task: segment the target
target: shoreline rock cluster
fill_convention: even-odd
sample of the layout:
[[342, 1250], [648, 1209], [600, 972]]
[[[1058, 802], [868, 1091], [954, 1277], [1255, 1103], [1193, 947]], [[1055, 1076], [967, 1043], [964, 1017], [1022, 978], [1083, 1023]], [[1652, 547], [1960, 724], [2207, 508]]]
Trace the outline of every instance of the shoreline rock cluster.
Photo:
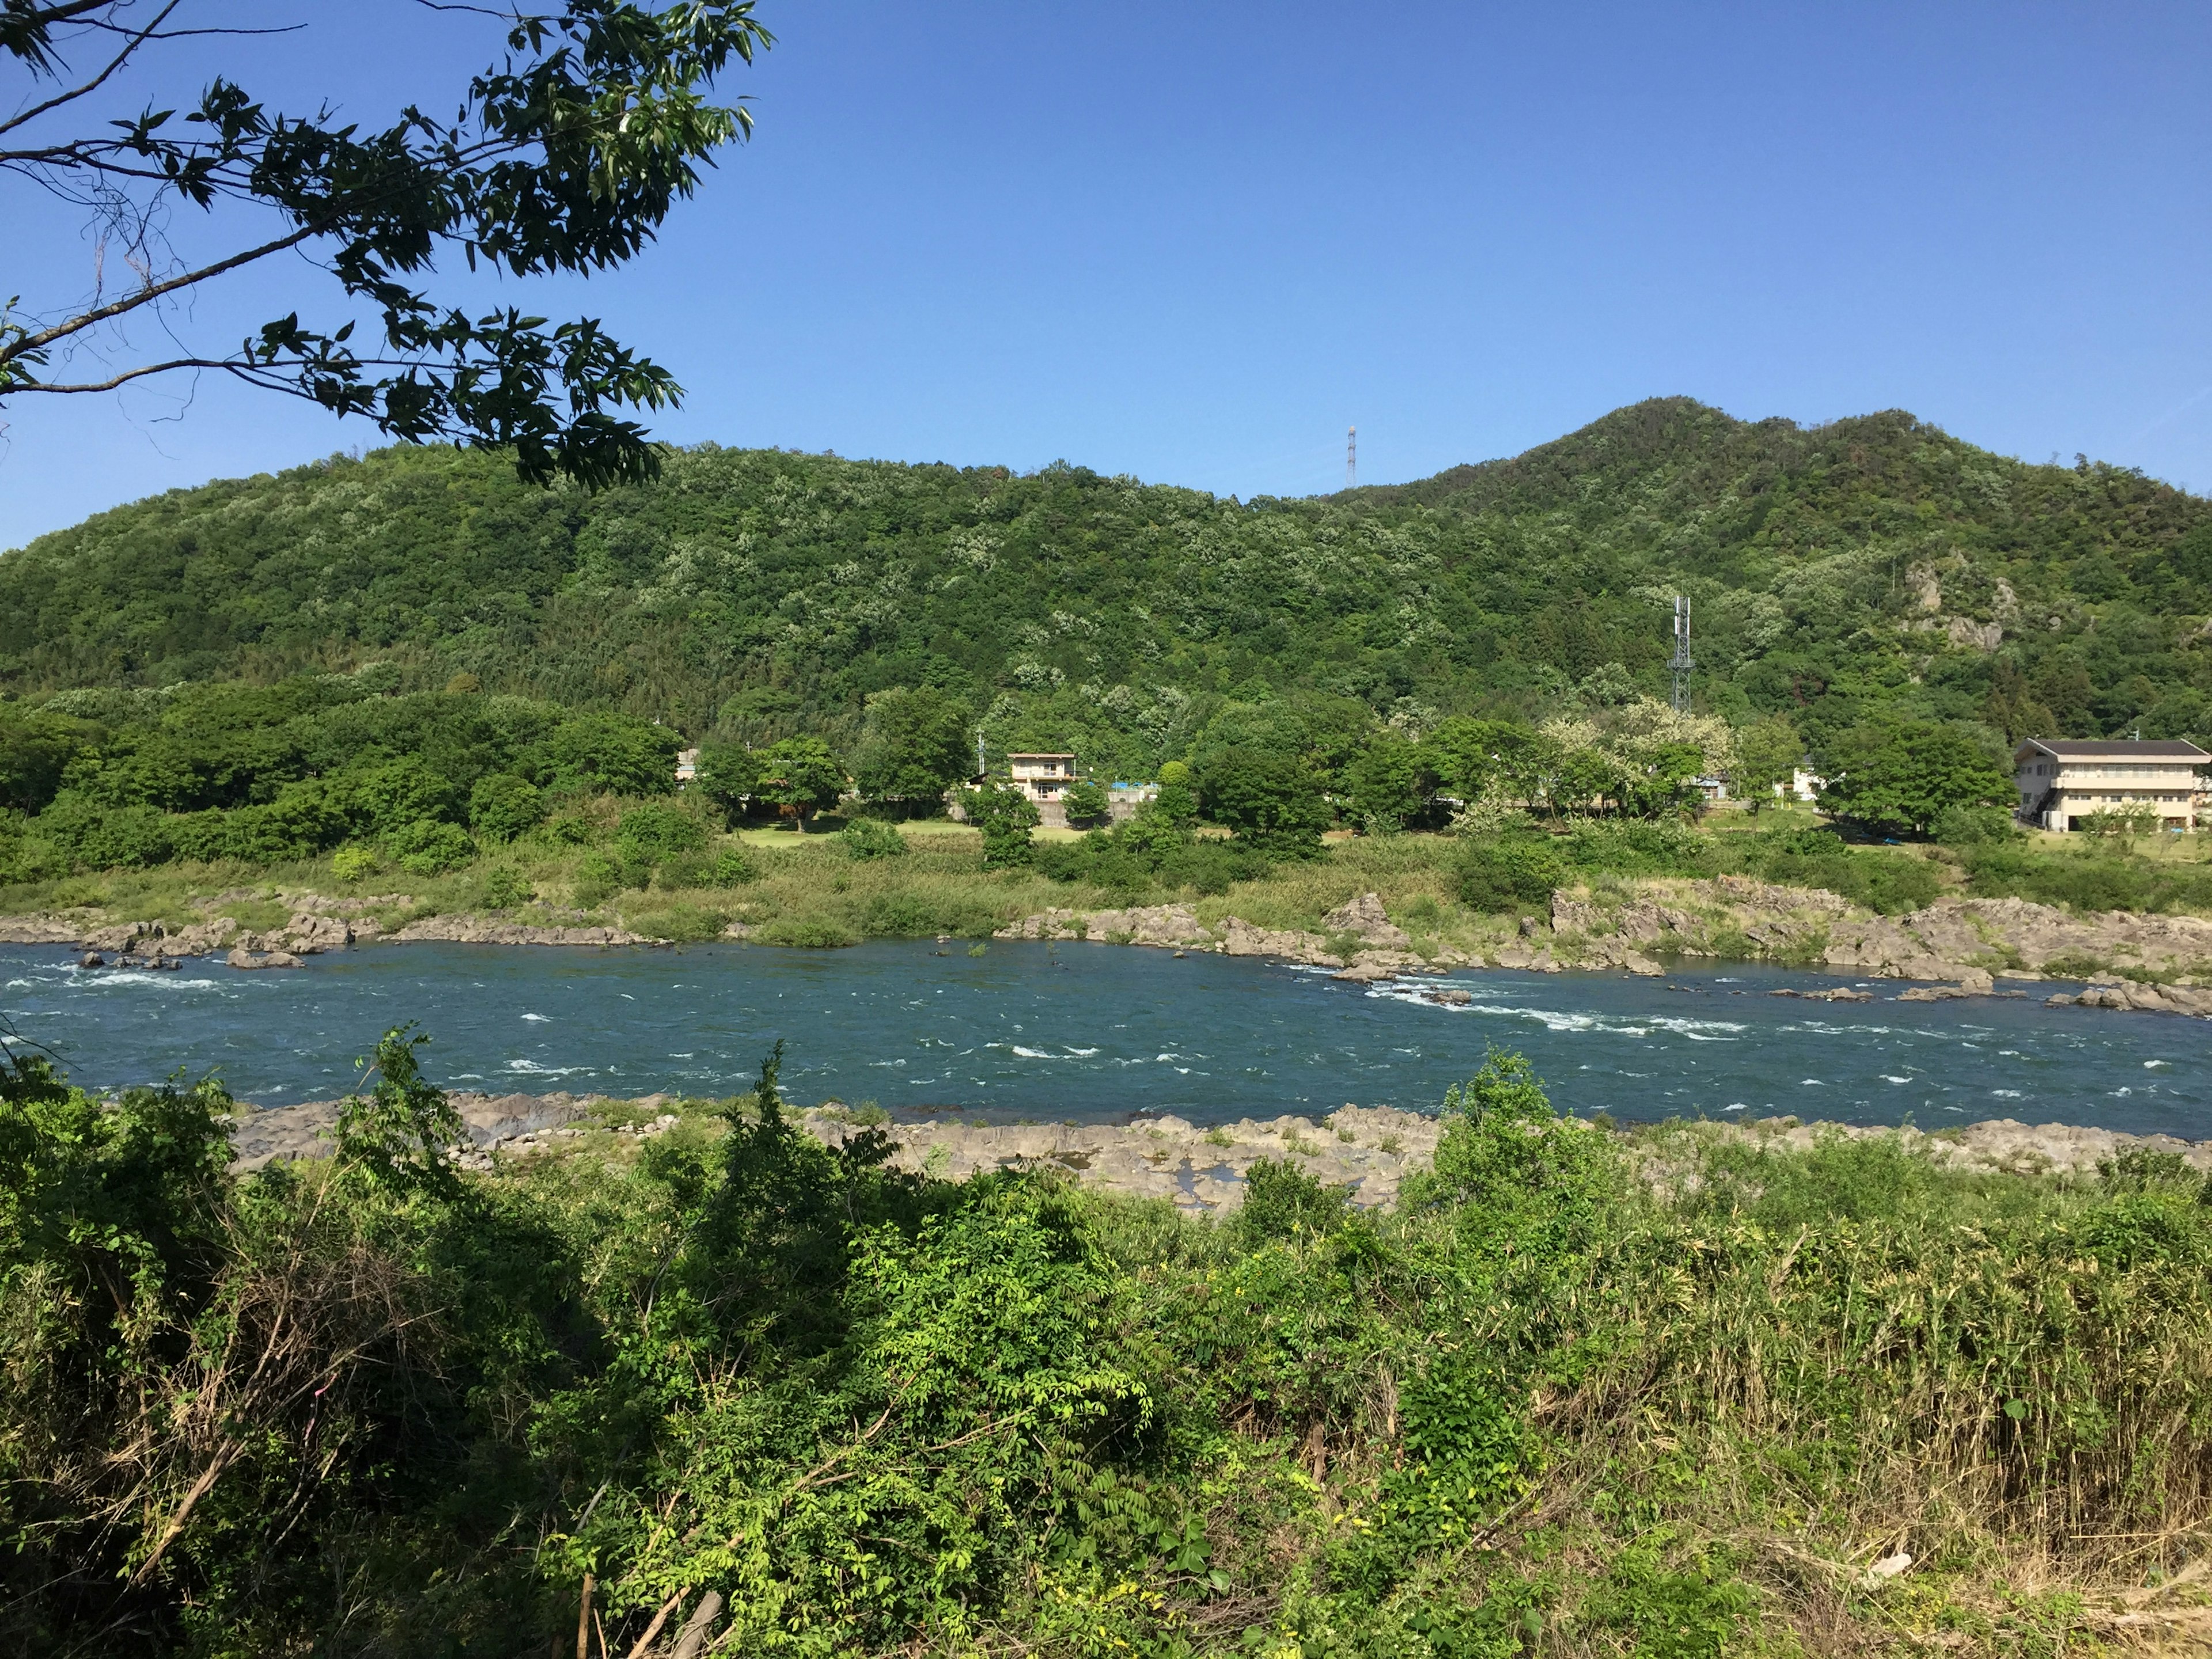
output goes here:
[[158, 921], [133, 921], [89, 928], [68, 918], [47, 915], [0, 918], [0, 944], [54, 944], [71, 945], [126, 966], [153, 965], [154, 959], [222, 955], [226, 965], [240, 969], [302, 967], [305, 957], [374, 942], [450, 942], [507, 945], [623, 946], [665, 943], [623, 928], [586, 924], [578, 911], [573, 922], [535, 923], [466, 913], [429, 916], [406, 922], [388, 933], [373, 911], [404, 906], [410, 902], [403, 895], [335, 899], [313, 894], [277, 896], [292, 911], [283, 924], [264, 930], [249, 929], [220, 915], [172, 931]]
[[[2185, 975], [2212, 981], [2212, 921], [2111, 912], [2077, 917], [2027, 901], [1945, 898], [1901, 918], [1852, 918], [1848, 902], [1832, 892], [1727, 878], [1632, 884], [1619, 897], [1563, 888], [1552, 896], [1548, 927], [1524, 916], [1516, 939], [1482, 951], [1441, 945], [1422, 955], [1373, 892], [1360, 895], [1322, 918], [1327, 933], [1259, 928], [1232, 916], [1209, 928], [1189, 906], [1176, 904], [1088, 911], [1052, 908], [1000, 930], [999, 939], [1083, 939], [1276, 959], [1332, 969], [1336, 979], [1371, 984], [1416, 973], [1487, 967], [1545, 972], [1608, 968], [1655, 978], [1668, 971], [1656, 957], [1781, 960], [1877, 978], [1931, 981], [1899, 993], [1899, 1000], [1932, 1001], [1966, 996], [2026, 995], [1996, 983], [2079, 976], [2089, 989], [2047, 998], [2045, 1003], [2212, 1017], [2212, 986], [2178, 983]], [[1840, 988], [1798, 994], [1837, 1000], [1869, 1000], [1871, 994]]]
[[[1368, 1208], [1395, 1202], [1406, 1176], [1431, 1164], [1443, 1126], [1437, 1117], [1397, 1109], [1348, 1104], [1318, 1119], [1297, 1115], [1203, 1127], [1172, 1115], [1097, 1123], [987, 1123], [946, 1116], [880, 1122], [899, 1168], [956, 1180], [1000, 1169], [1054, 1168], [1100, 1190], [1167, 1200], [1189, 1213], [1230, 1214], [1243, 1202], [1247, 1172], [1261, 1158], [1287, 1161]], [[2212, 1143], [2072, 1126], [1993, 1120], [1939, 1133], [1815, 1122], [1788, 1117], [1740, 1122], [1684, 1121], [1630, 1140], [1644, 1180], [1656, 1189], [1679, 1190], [1695, 1181], [1692, 1148], [1675, 1139], [1682, 1134], [1802, 1152], [1831, 1136], [1853, 1140], [1893, 1136], [1905, 1149], [1953, 1170], [2030, 1176], [2084, 1175], [2131, 1148], [2176, 1154], [2197, 1171], [2212, 1176]], [[656, 1094], [629, 1100], [562, 1092], [542, 1096], [453, 1092], [449, 1097], [466, 1127], [459, 1159], [464, 1167], [489, 1171], [499, 1158], [536, 1155], [600, 1134], [611, 1145], [653, 1139], [684, 1121], [670, 1097]], [[244, 1114], [234, 1127], [234, 1170], [251, 1170], [276, 1159], [326, 1157], [340, 1103], [322, 1101]], [[871, 1127], [834, 1102], [796, 1113], [806, 1132], [836, 1147]], [[578, 1127], [598, 1115], [601, 1127]]]

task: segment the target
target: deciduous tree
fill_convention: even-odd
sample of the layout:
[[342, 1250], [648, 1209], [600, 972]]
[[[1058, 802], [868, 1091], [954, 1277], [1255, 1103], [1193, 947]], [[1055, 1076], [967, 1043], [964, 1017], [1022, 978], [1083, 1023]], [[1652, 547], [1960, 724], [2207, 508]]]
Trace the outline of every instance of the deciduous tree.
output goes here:
[[1898, 722], [1852, 727], [1832, 744], [1820, 758], [1827, 779], [1818, 797], [1823, 810], [1873, 830], [1924, 834], [1948, 808], [2008, 806], [2017, 801], [2012, 779], [1997, 761], [1966, 734], [1941, 726]]
[[[0, 179], [82, 205], [92, 222], [96, 270], [79, 296], [0, 306], [0, 405], [38, 394], [95, 393], [154, 377], [209, 370], [372, 421], [386, 434], [411, 441], [446, 440], [511, 449], [525, 478], [568, 477], [592, 485], [652, 477], [659, 464], [643, 425], [621, 413], [673, 405], [682, 391], [667, 370], [616, 343], [592, 318], [554, 325], [515, 306], [473, 311], [423, 285], [445, 258], [514, 278], [605, 270], [636, 255], [722, 146], [750, 134], [750, 114], [710, 95], [724, 70], [771, 44], [749, 0], [689, 0], [659, 9], [625, 0], [562, 0], [548, 12], [506, 11], [506, 55], [472, 78], [451, 121], [410, 105], [378, 130], [337, 119], [325, 102], [294, 114], [220, 76], [187, 101], [134, 91], [173, 41], [210, 31], [179, 0], [0, 0], [0, 48], [29, 82], [14, 113], [0, 118]], [[227, 277], [299, 253], [335, 282], [318, 320], [303, 303], [231, 347], [204, 339], [191, 307]], [[206, 215], [215, 246], [186, 256], [168, 238], [191, 214]], [[445, 25], [434, 13], [479, 9], [428, 4], [423, 27]], [[143, 356], [132, 343], [152, 337], [175, 345]]]

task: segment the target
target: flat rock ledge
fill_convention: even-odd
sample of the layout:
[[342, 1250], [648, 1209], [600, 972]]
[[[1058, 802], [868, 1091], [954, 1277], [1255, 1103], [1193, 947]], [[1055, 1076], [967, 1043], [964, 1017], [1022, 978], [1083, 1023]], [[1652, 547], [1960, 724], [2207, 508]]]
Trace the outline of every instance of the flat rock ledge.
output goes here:
[[1481, 958], [1449, 950], [1432, 958], [1413, 953], [1412, 937], [1389, 920], [1379, 895], [1370, 892], [1358, 896], [1321, 918], [1328, 934], [1291, 929], [1269, 929], [1232, 915], [1209, 927], [1189, 906], [1176, 904], [1086, 911], [1053, 908], [999, 930], [994, 937], [1006, 939], [1076, 939], [1273, 959], [1335, 969], [1340, 979], [1371, 981], [1437, 967], [1481, 966]]
[[[1242, 1204], [1247, 1172], [1261, 1158], [1288, 1161], [1365, 1208], [1393, 1204], [1407, 1176], [1431, 1164], [1442, 1127], [1437, 1117], [1395, 1109], [1349, 1104], [1319, 1119], [1292, 1115], [1201, 1127], [1177, 1115], [1147, 1116], [1121, 1123], [994, 1124], [944, 1119], [882, 1124], [899, 1168], [956, 1180], [991, 1170], [1026, 1168], [1065, 1170], [1084, 1185], [1126, 1195], [1164, 1200], [1191, 1213], [1230, 1214]], [[2212, 1143], [1999, 1119], [1937, 1133], [1780, 1120], [1679, 1124], [1669, 1134], [1635, 1141], [1642, 1179], [1659, 1190], [1694, 1188], [1694, 1161], [1675, 1137], [1707, 1137], [1794, 1151], [1808, 1150], [1829, 1135], [1856, 1140], [1893, 1135], [1906, 1149], [1954, 1170], [2030, 1176], [2091, 1175], [2100, 1164], [2135, 1147], [2179, 1155], [2197, 1171], [2212, 1176]], [[618, 1140], [651, 1140], [683, 1121], [665, 1094], [619, 1101], [599, 1095], [455, 1093], [448, 1096], [466, 1127], [459, 1160], [465, 1168], [489, 1171], [498, 1156], [524, 1157], [558, 1148], [593, 1131], [576, 1126], [598, 1109], [618, 1104], [623, 1124], [608, 1133]], [[324, 1101], [246, 1113], [234, 1128], [234, 1171], [252, 1170], [274, 1160], [327, 1157], [340, 1102]], [[827, 1145], [838, 1146], [867, 1131], [852, 1112], [833, 1103], [798, 1113], [804, 1128]]]
[[522, 923], [473, 915], [444, 915], [407, 923], [388, 937], [396, 942], [430, 941], [508, 945], [605, 946], [640, 945], [665, 943], [625, 929], [597, 926], [551, 926]]
[[298, 966], [300, 958], [374, 941], [471, 943], [507, 945], [608, 946], [655, 945], [665, 942], [619, 927], [530, 922], [473, 914], [440, 915], [413, 921], [388, 933], [367, 910], [404, 904], [404, 896], [334, 900], [318, 896], [277, 896], [294, 908], [283, 924], [263, 931], [245, 930], [226, 917], [216, 916], [173, 930], [156, 920], [89, 927], [83, 919], [51, 914], [0, 918], [0, 944], [63, 944], [104, 955], [178, 957], [225, 953], [228, 966], [242, 969]]
[[[1331, 969], [1338, 980], [1371, 984], [1414, 974], [1483, 966], [1536, 972], [1607, 969], [1657, 977], [1668, 971], [1656, 957], [1795, 960], [1874, 978], [1934, 981], [1900, 993], [1899, 1000], [1931, 1001], [1968, 996], [2026, 994], [1997, 988], [1998, 980], [2032, 982], [2051, 976], [2087, 979], [2087, 991], [2045, 999], [2050, 1003], [2212, 1018], [2212, 921], [2189, 916], [2144, 916], [2116, 911], [2077, 916], [2021, 900], [1943, 899], [1899, 919], [1857, 915], [1835, 893], [1726, 876], [1711, 880], [1653, 880], [1597, 895], [1586, 889], [1560, 889], [1552, 896], [1547, 921], [1523, 917], [1517, 936], [1477, 951], [1442, 945], [1421, 955], [1408, 933], [1389, 921], [1378, 894], [1362, 894], [1321, 918], [1326, 933], [1267, 928], [1231, 915], [1209, 926], [1188, 906], [1176, 904], [1086, 911], [1053, 908], [999, 930], [999, 939], [1087, 940], [1269, 959]], [[1861, 1001], [1869, 994], [1839, 991], [1803, 994]]]

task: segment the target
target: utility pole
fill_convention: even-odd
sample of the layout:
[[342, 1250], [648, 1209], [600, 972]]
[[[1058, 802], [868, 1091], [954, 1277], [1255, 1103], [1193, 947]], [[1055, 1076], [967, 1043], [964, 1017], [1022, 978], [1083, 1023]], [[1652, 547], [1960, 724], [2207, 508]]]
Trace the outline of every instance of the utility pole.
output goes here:
[[983, 727], [979, 726], [976, 736], [977, 775], [979, 782], [988, 775]]
[[1687, 597], [1677, 595], [1674, 600], [1674, 652], [1669, 665], [1672, 677], [1672, 705], [1678, 713], [1687, 713], [1690, 709], [1690, 674], [1694, 666], [1690, 641], [1691, 604]]
[[1348, 427], [1346, 459], [1346, 489], [1357, 488], [1357, 468], [1356, 426]]

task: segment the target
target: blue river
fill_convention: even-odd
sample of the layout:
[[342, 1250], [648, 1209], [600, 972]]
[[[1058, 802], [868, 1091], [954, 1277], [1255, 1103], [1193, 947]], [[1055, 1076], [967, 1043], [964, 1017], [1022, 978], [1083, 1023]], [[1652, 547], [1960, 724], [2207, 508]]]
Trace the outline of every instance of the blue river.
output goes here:
[[[1174, 1112], [1200, 1123], [1380, 1103], [1428, 1110], [1495, 1045], [1526, 1053], [1563, 1109], [1630, 1119], [1745, 1115], [1941, 1127], [1998, 1116], [2212, 1138], [2212, 1022], [2041, 1005], [2045, 994], [1917, 1005], [1893, 1000], [1902, 987], [1739, 964], [1652, 980], [1620, 975], [1464, 972], [1398, 987], [1363, 987], [1263, 961], [1097, 945], [994, 942], [981, 956], [925, 941], [887, 941], [827, 952], [718, 945], [611, 951], [424, 945], [373, 946], [311, 958], [305, 969], [242, 972], [198, 961], [171, 972], [79, 968], [61, 947], [0, 946], [0, 1012], [86, 1086], [106, 1090], [172, 1075], [218, 1073], [240, 1100], [268, 1105], [339, 1095], [383, 1029], [412, 1020], [431, 1036], [425, 1068], [442, 1085], [488, 1091], [726, 1094], [749, 1086], [772, 1042], [787, 1042], [786, 1089], [793, 1097], [1041, 1121], [1117, 1119], [1138, 1112]], [[1767, 995], [1856, 981], [1878, 1000], [1832, 1005]], [[1446, 984], [1472, 994], [1467, 1006], [1441, 1006], [1420, 993]]]

